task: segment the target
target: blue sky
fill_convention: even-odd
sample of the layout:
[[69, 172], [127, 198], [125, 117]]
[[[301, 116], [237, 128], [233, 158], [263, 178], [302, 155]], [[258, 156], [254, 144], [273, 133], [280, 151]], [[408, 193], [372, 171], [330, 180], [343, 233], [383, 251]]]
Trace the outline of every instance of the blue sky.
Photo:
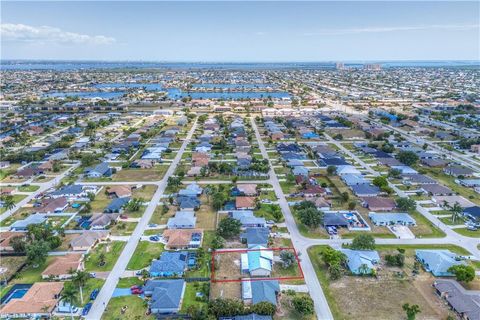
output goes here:
[[387, 60], [480, 60], [479, 2], [398, 2], [364, 1], [344, 2], [159, 2], [75, 2], [71, 1], [63, 2], [2, 2], [1, 22], [2, 48], [2, 59], [66, 59], [103, 60], [187, 61], [304, 61]]

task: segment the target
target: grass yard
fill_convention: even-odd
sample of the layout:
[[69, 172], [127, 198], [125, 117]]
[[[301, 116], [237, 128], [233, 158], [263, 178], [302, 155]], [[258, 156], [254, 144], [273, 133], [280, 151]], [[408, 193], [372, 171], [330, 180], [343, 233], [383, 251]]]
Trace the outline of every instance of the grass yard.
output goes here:
[[[86, 271], [111, 271], [119, 256], [123, 250], [126, 243], [127, 242], [117, 241], [106, 243], [102, 243], [98, 245], [91, 251], [86, 255], [85, 260], [85, 267]], [[104, 254], [104, 265], [99, 265], [101, 252]]]
[[457, 229], [452, 229], [456, 232], [462, 235], [469, 237], [476, 238], [480, 238], [480, 230], [472, 231], [474, 230], [469, 230], [466, 228], [455, 228]]
[[207, 204], [206, 198], [205, 194], [200, 197], [202, 204], [199, 209], [195, 212], [197, 219], [197, 228], [200, 228], [206, 230], [215, 230], [216, 226], [216, 219], [217, 215], [213, 208], [212, 208], [210, 204]]
[[112, 235], [117, 236], [122, 236], [131, 235], [133, 232], [138, 223], [136, 222], [126, 222], [120, 221], [118, 222], [112, 226], [110, 230]]
[[237, 299], [240, 300], [241, 298], [241, 283], [239, 282], [232, 282], [220, 283], [216, 282], [218, 283], [211, 283], [211, 288], [210, 299], [223, 298]]
[[43, 264], [41, 264], [36, 268], [30, 265], [25, 266], [22, 270], [22, 271], [16, 273], [14, 279], [9, 283], [12, 284], [21, 283], [25, 283], [29, 284], [37, 282], [42, 281], [42, 277], [41, 274], [49, 264], [53, 261], [55, 257], [49, 256]]
[[153, 259], [158, 259], [160, 255], [164, 250], [164, 245], [160, 243], [154, 243], [147, 241], [140, 241], [137, 246], [134, 253], [127, 266], [127, 270], [137, 270], [142, 269], [149, 266]]
[[[102, 316], [101, 320], [116, 320], [120, 319], [125, 320], [150, 319], [154, 319], [154, 315], [146, 315], [147, 307], [144, 300], [137, 296], [125, 296], [121, 297], [117, 297], [110, 299], [106, 309]], [[122, 315], [121, 310], [123, 306], [129, 306]]]
[[37, 191], [40, 187], [41, 186], [33, 185], [23, 185], [18, 187], [18, 191], [23, 192], [33, 192]]
[[153, 168], [149, 169], [124, 169], [119, 171], [112, 176], [112, 181], [131, 181], [129, 182], [138, 181], [157, 181], [161, 180], [168, 169], [169, 165], [157, 165]]
[[3, 277], [7, 279], [11, 277], [12, 275], [16, 274], [18, 270], [26, 261], [26, 257], [18, 256], [13, 256], [11, 257], [2, 257], [0, 260], [0, 266], [1, 268], [5, 268], [5, 270], [2, 274], [2, 279]]
[[[156, 224], [159, 225], [166, 224], [169, 218], [174, 216], [176, 210], [174, 206], [170, 206], [168, 212], [164, 214], [162, 212], [163, 205], [160, 205], [156, 207], [154, 212], [151, 218], [150, 223]], [[167, 199], [163, 200], [167, 202]]]
[[135, 277], [128, 277], [126, 278], [120, 278], [117, 284], [117, 288], [129, 288], [135, 285], [143, 285], [144, 283], [144, 281], [139, 278]]
[[[27, 197], [27, 195], [14, 194], [13, 196], [13, 200], [15, 203], [16, 204], [18, 203]], [[0, 214], [5, 212], [6, 211], [8, 210], [4, 207], [0, 207]]]
[[427, 218], [417, 211], [416, 210], [408, 213], [415, 219], [417, 225], [414, 227], [410, 227], [410, 229], [417, 238], [440, 238], [445, 237], [445, 233], [428, 220]]
[[[206, 308], [208, 299], [209, 291], [209, 282], [187, 282], [180, 312], [185, 313], [192, 307]], [[201, 297], [197, 297], [197, 293], [201, 294]]]

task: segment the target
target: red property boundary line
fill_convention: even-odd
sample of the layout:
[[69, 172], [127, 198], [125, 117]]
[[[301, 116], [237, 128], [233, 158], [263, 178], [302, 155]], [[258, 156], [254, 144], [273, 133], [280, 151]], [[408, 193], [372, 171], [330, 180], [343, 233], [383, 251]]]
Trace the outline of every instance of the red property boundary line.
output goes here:
[[[304, 275], [303, 270], [301, 266], [299, 257], [294, 247], [279, 247], [275, 248], [253, 249], [238, 249], [214, 251], [212, 251], [211, 270], [211, 283], [221, 283], [250, 281], [271, 280], [295, 280], [304, 279]], [[281, 277], [257, 277], [253, 278], [231, 279], [215, 279], [215, 256], [218, 255], [235, 252], [236, 253], [246, 253], [250, 251], [280, 251], [283, 250], [292, 250], [296, 259], [300, 274], [299, 276]]]

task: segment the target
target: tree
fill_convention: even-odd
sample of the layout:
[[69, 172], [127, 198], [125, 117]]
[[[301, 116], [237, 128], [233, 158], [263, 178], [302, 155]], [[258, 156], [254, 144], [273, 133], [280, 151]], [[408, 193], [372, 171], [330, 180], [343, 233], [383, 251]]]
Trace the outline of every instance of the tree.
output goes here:
[[225, 243], [225, 239], [219, 235], [214, 235], [216, 236], [212, 239], [211, 246], [212, 249], [219, 249], [224, 247]]
[[408, 166], [410, 166], [416, 163], [419, 159], [418, 155], [415, 152], [411, 151], [400, 151], [397, 156], [397, 159], [404, 164]]
[[70, 305], [70, 311], [71, 319], [73, 320], [73, 305], [75, 302], [77, 298], [77, 293], [75, 287], [70, 284], [64, 286], [64, 288], [61, 293], [61, 299]]
[[244, 306], [242, 302], [238, 300], [232, 299], [226, 299], [219, 298], [212, 300], [208, 303], [208, 307], [209, 313], [215, 316], [216, 318], [228, 316], [233, 316], [240, 315], [244, 313]]
[[393, 168], [389, 170], [389, 177], [395, 178], [399, 178], [401, 176], [402, 172], [402, 171], [398, 169]]
[[293, 265], [295, 263], [296, 259], [294, 254], [293, 253], [293, 252], [286, 250], [282, 250], [280, 253], [280, 260], [281, 258], [283, 268], [286, 269]]
[[8, 196], [3, 196], [1, 197], [1, 201], [3, 201], [3, 206], [7, 211], [12, 209], [15, 208], [15, 203], [14, 199], [12, 195], [6, 195]]
[[222, 220], [221, 220], [218, 226], [217, 230], [218, 234], [224, 238], [231, 238], [240, 234], [241, 228], [241, 223], [239, 220], [228, 217]]
[[355, 237], [354, 237], [352, 241], [351, 248], [355, 250], [374, 250], [375, 248], [375, 240], [372, 235], [366, 234], [361, 234]]
[[404, 197], [396, 200], [396, 204], [399, 209], [406, 211], [411, 211], [415, 209], [416, 208], [416, 204], [415, 200], [405, 197]]
[[473, 267], [466, 265], [454, 265], [449, 268], [448, 271], [449, 272], [453, 273], [456, 277], [457, 281], [466, 282], [470, 282], [475, 279], [475, 270]]
[[327, 171], [328, 175], [332, 175], [336, 173], [336, 167], [332, 165], [330, 165], [327, 167]]
[[266, 301], [262, 301], [262, 302], [257, 303], [250, 307], [250, 311], [257, 314], [262, 315], [268, 315], [272, 316], [274, 315], [276, 311], [276, 306], [271, 303]]
[[334, 264], [330, 266], [329, 265], [328, 269], [330, 277], [332, 280], [336, 280], [342, 277], [343, 269], [341, 265], [339, 264]]
[[87, 282], [90, 277], [89, 273], [85, 271], [80, 270], [73, 273], [72, 281], [73, 283], [74, 284], [79, 287], [81, 302], [83, 305], [83, 288]]
[[415, 320], [417, 314], [421, 312], [419, 306], [415, 304], [416, 305], [409, 305], [408, 303], [404, 303], [406, 304], [402, 305], [402, 309], [406, 312], [407, 318], [409, 320]]
[[16, 236], [11, 239], [10, 244], [12, 247], [14, 252], [25, 252], [26, 248], [26, 244], [27, 244], [23, 236]]
[[143, 199], [139, 198], [134, 198], [130, 200], [126, 206], [126, 208], [130, 211], [135, 212], [139, 211], [144, 201]]
[[395, 255], [388, 254], [385, 256], [386, 264], [389, 266], [394, 266], [403, 267], [405, 260], [405, 256], [403, 253], [399, 253]]
[[366, 275], [370, 273], [371, 271], [371, 269], [367, 266], [368, 265], [363, 263], [359, 266], [358, 271], [360, 275]]
[[346, 192], [342, 192], [340, 195], [340, 196], [339, 200], [343, 203], [345, 203], [349, 200], [349, 196], [348, 192], [344, 191]]
[[381, 176], [377, 176], [372, 180], [372, 184], [380, 188], [387, 186], [388, 186], [388, 182], [386, 178], [387, 177]]
[[299, 218], [302, 223], [307, 226], [311, 228], [318, 228], [321, 223], [323, 219], [322, 214], [320, 211], [315, 208], [306, 208], [308, 209], [299, 210], [298, 213]]
[[313, 301], [310, 296], [304, 295], [299, 295], [292, 298], [292, 304], [295, 310], [299, 313], [303, 315], [307, 315], [315, 313], [314, 312], [314, 306]]
[[455, 223], [456, 221], [463, 211], [463, 209], [459, 203], [457, 202], [455, 202], [453, 206], [449, 206], [448, 208], [452, 215], [451, 214], [452, 223]]
[[36, 241], [32, 243], [28, 245], [27, 245], [25, 249], [27, 257], [27, 261], [35, 268], [42, 264], [46, 261], [47, 256], [50, 249], [50, 245], [47, 242], [43, 241]]

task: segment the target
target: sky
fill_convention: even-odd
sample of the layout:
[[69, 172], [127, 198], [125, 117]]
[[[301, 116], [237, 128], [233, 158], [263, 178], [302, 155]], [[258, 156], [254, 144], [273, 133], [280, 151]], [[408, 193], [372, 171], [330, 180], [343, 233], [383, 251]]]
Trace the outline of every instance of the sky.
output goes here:
[[240, 62], [374, 61], [389, 60], [480, 60], [480, 2], [436, 1], [422, 2], [411, 1], [297, 2], [236, 2], [230, 1], [218, 2], [169, 2], [151, 1], [147, 2], [129, 1], [88, 2], [1, 1], [1, 59], [94, 60]]

